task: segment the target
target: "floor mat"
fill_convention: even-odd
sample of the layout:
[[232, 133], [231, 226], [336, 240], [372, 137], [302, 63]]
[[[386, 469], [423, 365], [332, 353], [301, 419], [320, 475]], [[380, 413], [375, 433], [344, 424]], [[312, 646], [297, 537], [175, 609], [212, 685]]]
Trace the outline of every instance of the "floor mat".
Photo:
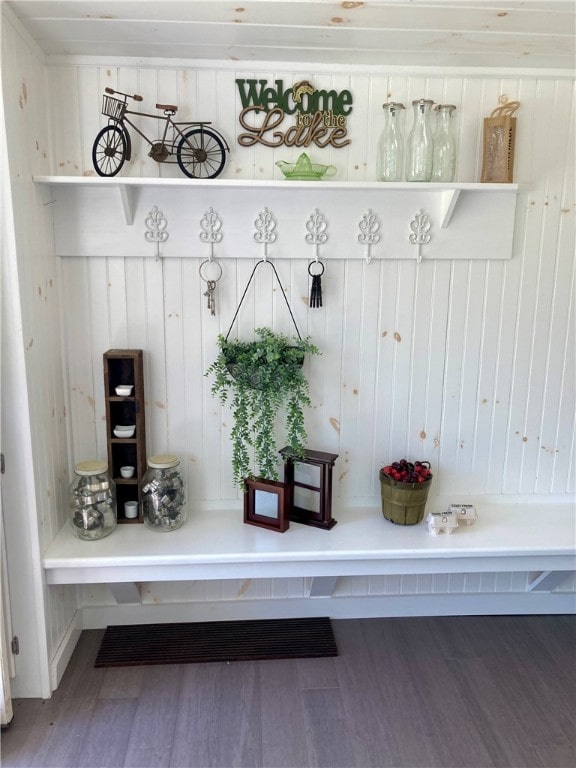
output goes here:
[[95, 667], [131, 666], [144, 665], [193, 663], [223, 661], [279, 659], [337, 656], [338, 652], [330, 620], [325, 617], [316, 618], [232, 621], [109, 626], [106, 630], [95, 663]]

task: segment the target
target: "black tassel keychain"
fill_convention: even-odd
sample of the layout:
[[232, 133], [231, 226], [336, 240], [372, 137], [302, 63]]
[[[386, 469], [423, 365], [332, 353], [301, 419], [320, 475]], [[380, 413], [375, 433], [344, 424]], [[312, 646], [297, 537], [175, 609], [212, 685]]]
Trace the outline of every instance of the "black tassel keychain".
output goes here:
[[[309, 304], [311, 308], [317, 308], [322, 307], [322, 295], [321, 276], [323, 275], [325, 267], [321, 261], [314, 261], [309, 264], [308, 271], [309, 274], [312, 278], [312, 283], [311, 287], [310, 300]], [[321, 271], [314, 273], [311, 268], [315, 265], [322, 270]]]

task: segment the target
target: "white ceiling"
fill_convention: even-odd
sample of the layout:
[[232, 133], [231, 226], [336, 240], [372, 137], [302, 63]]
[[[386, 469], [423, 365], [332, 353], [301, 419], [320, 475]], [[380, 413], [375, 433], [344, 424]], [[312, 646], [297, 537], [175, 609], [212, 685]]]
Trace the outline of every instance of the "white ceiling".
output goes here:
[[514, 67], [574, 69], [576, 0], [379, 0], [334, 2], [327, 0], [162, 0], [155, 2], [148, 0], [4, 0], [46, 54], [161, 58], [253, 62], [297, 62], [348, 65], [373, 65], [487, 67]]

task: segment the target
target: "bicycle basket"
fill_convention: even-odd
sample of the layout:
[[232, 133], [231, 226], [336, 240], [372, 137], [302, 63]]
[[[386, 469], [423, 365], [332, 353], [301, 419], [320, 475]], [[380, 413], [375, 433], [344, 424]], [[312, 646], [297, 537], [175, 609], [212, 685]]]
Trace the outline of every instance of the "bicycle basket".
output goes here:
[[102, 114], [114, 119], [119, 120], [123, 117], [126, 107], [126, 105], [124, 101], [109, 96], [103, 95]]

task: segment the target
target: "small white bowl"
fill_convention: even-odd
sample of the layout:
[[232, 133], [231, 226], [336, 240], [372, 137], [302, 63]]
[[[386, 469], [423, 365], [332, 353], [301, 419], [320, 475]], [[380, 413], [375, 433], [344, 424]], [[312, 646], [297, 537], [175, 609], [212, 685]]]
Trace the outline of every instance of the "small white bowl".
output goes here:
[[133, 389], [133, 385], [118, 385], [115, 390], [117, 396], [123, 396], [127, 397], [131, 395]]
[[132, 466], [124, 466], [120, 467], [120, 473], [122, 478], [131, 478], [134, 476], [135, 468]]
[[113, 431], [115, 436], [119, 438], [129, 438], [133, 437], [135, 430], [135, 426], [133, 425], [131, 426], [116, 426]]

